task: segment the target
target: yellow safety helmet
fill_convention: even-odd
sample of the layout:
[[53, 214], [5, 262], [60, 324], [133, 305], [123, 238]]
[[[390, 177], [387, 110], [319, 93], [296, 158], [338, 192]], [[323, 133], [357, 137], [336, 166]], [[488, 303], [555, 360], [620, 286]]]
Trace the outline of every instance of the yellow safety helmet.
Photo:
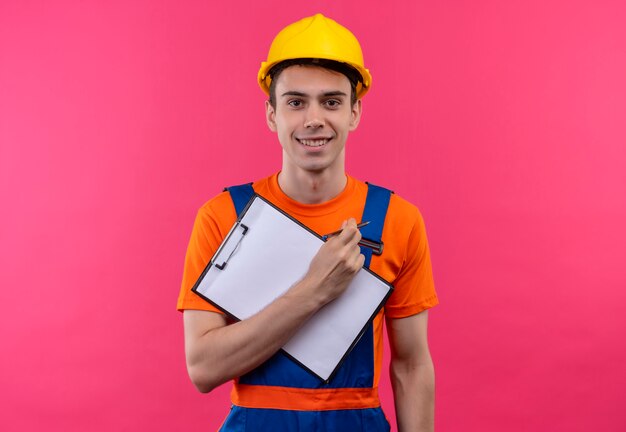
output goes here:
[[361, 98], [370, 88], [372, 79], [368, 69], [364, 67], [362, 51], [359, 43], [355, 36], [347, 29], [336, 22], [320, 14], [304, 18], [284, 28], [274, 39], [270, 48], [267, 61], [262, 62], [258, 75], [258, 82], [262, 90], [269, 95], [269, 89], [272, 78], [267, 74], [273, 66], [285, 60], [305, 58], [312, 58], [332, 60], [345, 63], [353, 67], [360, 73], [362, 80], [357, 84], [356, 91], [357, 98]]

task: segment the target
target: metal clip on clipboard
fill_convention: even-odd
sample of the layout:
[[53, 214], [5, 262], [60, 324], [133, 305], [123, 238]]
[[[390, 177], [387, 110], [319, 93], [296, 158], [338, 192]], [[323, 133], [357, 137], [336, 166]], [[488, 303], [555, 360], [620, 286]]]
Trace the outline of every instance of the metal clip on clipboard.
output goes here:
[[[384, 245], [383, 241], [379, 242], [373, 241], [362, 237], [358, 244], [359, 246], [366, 247], [372, 250], [373, 255], [381, 255], [383, 251]], [[321, 237], [325, 242], [329, 237], [329, 235], [326, 235]]]
[[368, 247], [366, 248], [372, 249], [372, 253], [375, 255], [381, 255], [383, 251], [384, 244], [381, 240], [381, 242], [376, 242], [362, 237], [358, 244], [361, 246]]
[[[245, 225], [239, 222], [235, 226], [231, 235], [238, 231], [240, 232], [240, 236], [238, 240], [230, 247], [228, 251], [224, 251], [221, 247], [215, 255], [214, 263], [215, 267], [220, 270], [224, 270], [228, 262], [234, 254], [238, 248], [247, 232], [249, 228]], [[227, 254], [227, 258], [220, 264], [217, 263], [216, 260], [221, 257], [223, 253]], [[230, 242], [223, 244], [223, 247], [227, 247]]]

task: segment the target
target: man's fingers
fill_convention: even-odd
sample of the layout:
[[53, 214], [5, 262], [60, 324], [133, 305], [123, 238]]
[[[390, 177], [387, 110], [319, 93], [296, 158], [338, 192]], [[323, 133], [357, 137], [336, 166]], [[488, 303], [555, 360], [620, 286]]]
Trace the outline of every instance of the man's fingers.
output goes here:
[[360, 231], [358, 230], [357, 225], [355, 219], [351, 218], [344, 222], [342, 230], [338, 237], [341, 239], [342, 243], [346, 245], [352, 243], [357, 243], [360, 241], [361, 237]]
[[359, 253], [359, 255], [357, 259], [357, 263], [358, 269], [362, 268], [364, 266], [365, 260], [365, 256], [361, 253]]
[[364, 256], [361, 252], [360, 248], [357, 247], [354, 251], [352, 259], [350, 262], [350, 265], [355, 272], [357, 271], [363, 266], [364, 262]]

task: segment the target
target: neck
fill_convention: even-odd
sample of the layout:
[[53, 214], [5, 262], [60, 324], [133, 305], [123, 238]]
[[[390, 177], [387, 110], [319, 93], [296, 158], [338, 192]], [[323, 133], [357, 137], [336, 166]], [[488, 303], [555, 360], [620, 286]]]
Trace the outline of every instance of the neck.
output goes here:
[[287, 196], [294, 200], [304, 204], [319, 204], [330, 200], [340, 194], [344, 189], [347, 182], [347, 178], [344, 171], [331, 172], [326, 170], [318, 173], [313, 172], [285, 170], [284, 166], [278, 177], [278, 182], [281, 189]]

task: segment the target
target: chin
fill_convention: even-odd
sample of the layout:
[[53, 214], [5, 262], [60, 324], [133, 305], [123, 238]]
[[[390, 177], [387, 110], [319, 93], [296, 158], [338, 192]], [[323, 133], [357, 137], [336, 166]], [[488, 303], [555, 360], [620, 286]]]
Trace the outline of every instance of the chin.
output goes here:
[[301, 165], [300, 164], [299, 169], [306, 172], [317, 174], [324, 172], [328, 167], [327, 165], [322, 165], [316, 164], [314, 165]]

